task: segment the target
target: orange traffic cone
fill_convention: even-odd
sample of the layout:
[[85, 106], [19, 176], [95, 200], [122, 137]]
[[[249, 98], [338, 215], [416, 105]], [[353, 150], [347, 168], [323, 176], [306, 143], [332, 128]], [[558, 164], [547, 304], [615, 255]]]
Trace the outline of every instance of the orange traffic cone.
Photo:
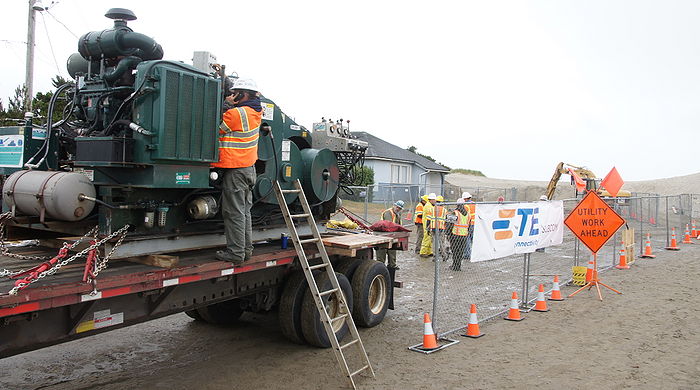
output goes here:
[[463, 337], [478, 338], [485, 335], [480, 332], [477, 316], [477, 309], [475, 304], [471, 304], [470, 310], [469, 321], [466, 330], [466, 334], [462, 334]]
[[639, 257], [644, 258], [655, 258], [656, 256], [652, 254], [652, 251], [650, 239], [650, 235], [648, 232], [647, 237], [645, 244], [645, 252]]
[[593, 260], [589, 260], [588, 265], [588, 267], [586, 273], [585, 281], [586, 283], [591, 281], [593, 279], [593, 275], [595, 271], [594, 268], [594, 264]]
[[675, 226], [672, 230], [671, 241], [670, 246], [666, 247], [664, 249], [671, 250], [677, 251], [681, 249], [677, 246], [677, 241], [675, 231]]
[[687, 244], [693, 244], [693, 243], [690, 238], [690, 236], [689, 227], [687, 223], [686, 226], [683, 242], [682, 240], [682, 243]]
[[692, 224], [692, 228], [690, 232], [691, 239], [692, 238], [697, 238], [699, 233], [697, 229], [696, 228], [696, 223], [693, 219]]
[[543, 284], [539, 284], [539, 286], [537, 298], [535, 305], [535, 307], [531, 310], [541, 312], [545, 312], [549, 311], [546, 301], [544, 292], [544, 288]]
[[437, 342], [437, 338], [434, 332], [432, 327], [432, 323], [430, 317], [428, 313], [424, 313], [424, 332], [422, 349], [429, 350], [438, 348]]
[[621, 269], [630, 269], [630, 268], [626, 261], [626, 250], [624, 246], [624, 241], [622, 241], [622, 248], [620, 249], [619, 258], [619, 264], [614, 268]]
[[650, 217], [649, 222], [652, 225], [656, 225], [656, 222], [654, 217]]
[[551, 291], [551, 295], [549, 299], [549, 300], [556, 301], [560, 301], [564, 300], [564, 299], [561, 294], [558, 275], [554, 276], [553, 286]]
[[505, 320], [516, 321], [520, 321], [524, 319], [520, 315], [520, 311], [518, 305], [518, 299], [517, 292], [513, 291], [512, 296], [511, 303], [508, 316], [504, 318]]

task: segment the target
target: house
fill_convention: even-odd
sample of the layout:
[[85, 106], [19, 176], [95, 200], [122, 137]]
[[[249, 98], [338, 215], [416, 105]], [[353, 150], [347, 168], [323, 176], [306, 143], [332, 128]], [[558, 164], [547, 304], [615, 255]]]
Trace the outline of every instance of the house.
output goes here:
[[[359, 140], [365, 141], [369, 144], [365, 157], [365, 166], [370, 167], [374, 170], [374, 181], [376, 185], [374, 191], [374, 201], [391, 200], [397, 197], [392, 193], [410, 191], [410, 199], [416, 199], [422, 194], [433, 192], [442, 193], [445, 185], [444, 176], [449, 173], [449, 169], [426, 158], [398, 146], [394, 145], [366, 132], [352, 132], [353, 136]], [[405, 194], [398, 197], [404, 199]]]

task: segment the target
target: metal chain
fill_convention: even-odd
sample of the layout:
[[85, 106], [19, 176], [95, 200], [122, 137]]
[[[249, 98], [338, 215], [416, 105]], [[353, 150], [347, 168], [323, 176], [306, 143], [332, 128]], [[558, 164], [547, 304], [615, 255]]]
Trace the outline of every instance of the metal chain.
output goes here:
[[[7, 212], [0, 214], [0, 255], [21, 260], [42, 261], [50, 260], [51, 256], [37, 256], [23, 255], [10, 252], [5, 242], [5, 222], [12, 216], [12, 212]], [[14, 272], [3, 268], [0, 272], [0, 276], [11, 276], [25, 271], [22, 270]]]
[[[127, 225], [82, 250], [76, 254], [56, 264], [52, 268], [41, 273], [34, 279], [28, 283], [21, 283], [14, 287], [9, 292], [10, 295], [16, 295], [18, 291], [39, 280], [47, 276], [53, 275], [55, 273], [62, 267], [68, 264], [78, 258], [85, 256], [90, 251], [98, 248], [105, 243], [118, 235], [122, 234], [117, 244], [112, 249], [108, 255], [107, 261], [118, 245], [120, 245], [126, 235], [129, 225]], [[89, 233], [82, 237], [78, 242], [83, 240], [93, 233], [92, 229]], [[106, 261], [104, 265], [102, 269], [106, 268]]]

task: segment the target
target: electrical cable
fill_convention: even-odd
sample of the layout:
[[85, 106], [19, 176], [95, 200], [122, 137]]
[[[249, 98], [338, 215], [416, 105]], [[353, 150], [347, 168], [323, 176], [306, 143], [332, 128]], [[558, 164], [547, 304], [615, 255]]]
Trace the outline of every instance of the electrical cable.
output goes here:
[[[37, 151], [24, 165], [26, 167], [31, 169], [39, 167], [44, 161], [48, 155], [49, 149], [49, 141], [51, 137], [51, 133], [53, 128], [53, 111], [55, 103], [59, 95], [66, 89], [72, 87], [72, 83], [67, 83], [62, 85], [57, 89], [55, 93], [51, 98], [49, 102], [48, 108], [47, 129], [47, 133], [43, 143], [41, 147]], [[45, 149], [44, 155], [41, 159], [37, 164], [31, 164], [43, 149]], [[48, 169], [48, 162], [47, 167]]]
[[57, 74], [61, 75], [61, 71], [58, 64], [53, 47], [52, 42], [50, 37], [45, 19], [43, 13], [40, 13], [42, 18], [42, 23], [47, 36], [47, 38], [52, 56], [57, 70]]
[[59, 20], [52, 14], [50, 13], [48, 9], [45, 9], [44, 12], [48, 14], [57, 22], [61, 25], [72, 35], [77, 39], [79, 39], [79, 37], [75, 34], [63, 23]]

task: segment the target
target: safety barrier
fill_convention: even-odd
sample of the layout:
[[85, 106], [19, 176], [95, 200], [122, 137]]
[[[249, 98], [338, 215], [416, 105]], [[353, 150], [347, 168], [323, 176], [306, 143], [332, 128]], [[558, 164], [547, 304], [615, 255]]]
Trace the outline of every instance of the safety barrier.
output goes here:
[[[572, 267], [581, 267], [585, 270], [592, 253], [565, 227], [561, 244], [530, 253], [506, 256], [492, 260], [470, 262], [470, 239], [461, 235], [460, 222], [453, 212], [460, 205], [454, 201], [437, 204], [445, 208], [447, 217], [437, 224], [444, 224], [444, 228], [433, 230], [429, 240], [432, 248], [424, 248], [424, 256], [418, 260], [434, 269], [432, 312], [433, 329], [439, 338], [464, 332], [472, 303], [478, 305], [481, 322], [503, 317], [509, 310], [511, 293], [516, 290], [519, 294], [520, 309], [533, 310], [539, 284], [545, 285], [545, 292], [549, 295], [554, 277], [558, 276], [563, 285], [572, 282]], [[645, 245], [648, 236], [654, 251], [670, 246], [672, 229], [682, 233], [687, 223], [690, 231], [695, 220], [697, 228], [696, 234], [700, 236], [700, 208], [697, 203], [700, 196], [691, 194], [671, 196], [645, 195], [607, 201], [627, 222], [599, 251], [597, 256], [598, 270], [602, 273], [619, 265], [620, 253], [626, 253], [626, 264], [648, 251]], [[580, 199], [563, 200], [565, 218], [576, 205]], [[655, 260], [641, 258], [635, 261], [640, 262]], [[477, 202], [475, 208], [490, 202]], [[623, 235], [627, 244], [623, 252]], [[691, 238], [693, 242], [700, 243], [697, 238]]]

